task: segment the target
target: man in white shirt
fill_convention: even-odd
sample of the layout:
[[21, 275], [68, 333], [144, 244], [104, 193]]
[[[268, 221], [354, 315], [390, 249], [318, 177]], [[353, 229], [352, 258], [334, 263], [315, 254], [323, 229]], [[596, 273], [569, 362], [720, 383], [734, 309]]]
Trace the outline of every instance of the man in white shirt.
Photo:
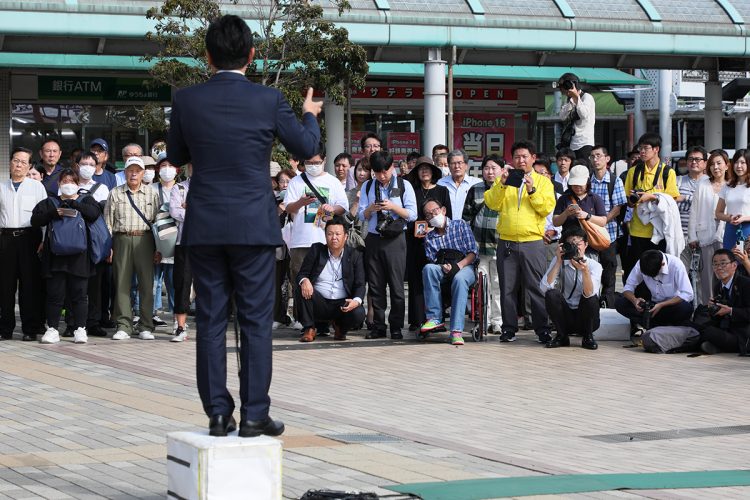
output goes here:
[[[576, 153], [576, 159], [587, 160], [595, 143], [594, 135], [595, 125], [595, 101], [592, 95], [582, 90], [577, 76], [572, 73], [564, 73], [558, 81], [558, 87], [563, 97], [567, 97], [567, 102], [561, 106], [559, 117], [564, 124], [562, 147], [568, 147]], [[573, 134], [566, 144], [566, 131], [572, 129]]]
[[602, 266], [597, 262], [585, 256], [585, 252], [588, 246], [587, 234], [581, 228], [573, 228], [563, 234], [563, 243], [557, 246], [555, 255], [540, 283], [541, 292], [545, 294], [545, 304], [550, 318], [557, 328], [557, 336], [545, 345], [549, 348], [570, 346], [569, 334], [578, 333], [583, 337], [581, 347], [594, 351], [598, 346], [592, 334], [599, 326], [599, 311], [600, 307], [598, 295], [601, 282]]
[[40, 181], [26, 177], [31, 165], [32, 150], [24, 148], [15, 148], [11, 154], [10, 167], [10, 178], [0, 184], [0, 261], [3, 267], [0, 277], [0, 339], [5, 340], [11, 339], [16, 325], [15, 318], [15, 296], [18, 289], [20, 316], [24, 341], [34, 341], [42, 331], [43, 316], [42, 283], [40, 261], [37, 255], [42, 241], [42, 229], [32, 228], [30, 222], [33, 209], [38, 203], [47, 198], [47, 191]]
[[562, 187], [563, 192], [568, 189], [569, 172], [572, 165], [576, 158], [576, 154], [569, 148], [562, 148], [556, 152], [556, 159], [557, 171], [554, 176], [554, 181], [558, 182]]
[[482, 179], [467, 175], [468, 163], [468, 156], [464, 150], [456, 149], [448, 154], [448, 165], [451, 175], [440, 179], [436, 184], [446, 187], [448, 190], [451, 203], [452, 217], [453, 220], [462, 220], [463, 209], [468, 191], [474, 185], [482, 182]]
[[[287, 213], [292, 217], [292, 225], [291, 238], [289, 245], [290, 255], [290, 268], [291, 276], [296, 276], [299, 272], [306, 254], [314, 243], [325, 243], [324, 223], [335, 215], [342, 215], [349, 208], [347, 196], [341, 183], [336, 177], [324, 171], [325, 159], [325, 146], [321, 143], [317, 155], [304, 161], [305, 172], [291, 179], [287, 188], [285, 200]], [[295, 322], [292, 328], [301, 329], [302, 325]], [[298, 285], [293, 279], [293, 288]], [[313, 190], [307, 182], [313, 186], [318, 195]]]
[[622, 295], [615, 301], [615, 309], [622, 315], [630, 319], [632, 336], [639, 337], [648, 328], [659, 326], [680, 326], [691, 318], [693, 311], [693, 290], [685, 267], [679, 258], [654, 249], [645, 251], [628, 277]]

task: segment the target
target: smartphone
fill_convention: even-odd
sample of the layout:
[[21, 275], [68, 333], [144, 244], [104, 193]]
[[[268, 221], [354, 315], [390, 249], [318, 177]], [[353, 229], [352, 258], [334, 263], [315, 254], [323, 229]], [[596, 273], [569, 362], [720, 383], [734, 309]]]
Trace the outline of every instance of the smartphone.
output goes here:
[[61, 215], [67, 217], [74, 217], [78, 214], [77, 210], [70, 208], [61, 208], [60, 211]]
[[518, 169], [510, 169], [508, 177], [506, 180], [506, 185], [515, 187], [519, 188], [523, 185], [523, 181], [525, 174], [524, 170]]

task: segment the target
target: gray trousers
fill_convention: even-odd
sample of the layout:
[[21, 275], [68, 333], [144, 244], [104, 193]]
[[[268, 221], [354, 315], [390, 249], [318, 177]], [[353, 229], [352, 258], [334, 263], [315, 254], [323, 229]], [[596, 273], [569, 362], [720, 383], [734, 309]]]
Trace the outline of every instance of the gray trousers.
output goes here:
[[546, 250], [542, 239], [536, 241], [526, 242], [516, 242], [500, 240], [498, 244], [497, 255], [498, 274], [502, 299], [502, 309], [503, 331], [510, 331], [514, 333], [518, 331], [517, 305], [516, 301], [519, 287], [522, 282], [531, 301], [532, 326], [537, 334], [549, 333], [548, 316], [545, 305], [545, 299], [539, 285], [542, 277], [546, 270]]

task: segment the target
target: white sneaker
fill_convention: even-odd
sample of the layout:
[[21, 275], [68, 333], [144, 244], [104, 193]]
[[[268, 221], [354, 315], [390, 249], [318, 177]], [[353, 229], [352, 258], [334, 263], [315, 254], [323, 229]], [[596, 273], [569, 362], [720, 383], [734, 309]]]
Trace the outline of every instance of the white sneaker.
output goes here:
[[284, 326], [284, 324], [280, 322], [274, 321], [272, 325], [272, 329], [275, 330], [276, 330]]
[[153, 334], [151, 332], [147, 331], [141, 331], [139, 334], [139, 338], [142, 340], [154, 340], [155, 338]]
[[113, 335], [112, 339], [115, 340], [125, 340], [130, 338], [130, 335], [124, 331], [120, 330], [119, 330]]
[[60, 336], [58, 330], [50, 327], [46, 331], [43, 336], [41, 340], [41, 344], [55, 344], [60, 342]]
[[79, 344], [83, 344], [87, 343], [87, 333], [85, 328], [77, 328], [74, 332], [74, 343]]
[[132, 323], [133, 325], [137, 324], [140, 320], [140, 316], [136, 315], [134, 315], [132, 319]]
[[172, 342], [182, 342], [188, 338], [187, 329], [188, 328], [184, 328], [178, 327], [178, 328], [175, 332], [173, 337], [169, 340]]
[[297, 330], [303, 330], [303, 326], [300, 322], [295, 320], [290, 326], [290, 328]]

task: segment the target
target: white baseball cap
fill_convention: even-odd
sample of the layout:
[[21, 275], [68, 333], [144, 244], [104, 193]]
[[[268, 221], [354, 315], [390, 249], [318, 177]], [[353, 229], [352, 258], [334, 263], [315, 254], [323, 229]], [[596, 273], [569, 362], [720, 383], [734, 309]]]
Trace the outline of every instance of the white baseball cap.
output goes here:
[[128, 158], [125, 164], [125, 169], [132, 165], [138, 165], [140, 168], [145, 170], [145, 167], [143, 159], [137, 156], [133, 156], [133, 157]]
[[589, 172], [588, 168], [583, 165], [575, 165], [570, 171], [568, 185], [582, 186], [586, 186], [589, 181]]

